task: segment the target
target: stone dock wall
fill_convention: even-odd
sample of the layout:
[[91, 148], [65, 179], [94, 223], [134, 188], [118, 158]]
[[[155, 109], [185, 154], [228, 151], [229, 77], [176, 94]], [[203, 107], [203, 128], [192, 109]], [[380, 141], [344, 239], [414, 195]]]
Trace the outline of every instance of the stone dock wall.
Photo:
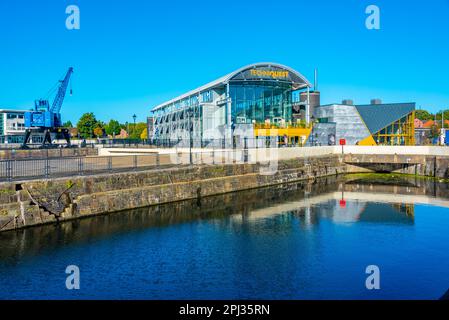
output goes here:
[[190, 199], [196, 199], [209, 196], [281, 184], [349, 173], [361, 173], [374, 172], [387, 168], [393, 172], [432, 177], [448, 182], [449, 176], [449, 156], [399, 155], [382, 155], [330, 154], [311, 157], [301, 157], [276, 161], [270, 164], [260, 163], [185, 166], [181, 165], [175, 168], [108, 174], [23, 182], [19, 183], [0, 183], [0, 232], [38, 225], [143, 207]]
[[10, 230], [102, 214], [165, 203], [197, 198], [293, 182], [346, 173], [346, 166], [341, 156], [331, 155], [312, 158], [281, 160], [273, 168], [266, 164], [242, 164], [206, 165], [191, 167], [182, 167], [166, 169], [79, 177], [0, 184], [0, 232]]
[[347, 173], [358, 172], [390, 172], [428, 177], [430, 177], [438, 179], [449, 180], [449, 156], [412, 155], [405, 155], [359, 154], [361, 155], [347, 154], [343, 158], [347, 166]]

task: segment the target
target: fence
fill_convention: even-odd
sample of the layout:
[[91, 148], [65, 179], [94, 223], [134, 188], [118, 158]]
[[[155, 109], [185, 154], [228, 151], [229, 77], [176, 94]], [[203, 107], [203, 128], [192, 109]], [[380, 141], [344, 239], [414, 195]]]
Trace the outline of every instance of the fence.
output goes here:
[[162, 155], [157, 153], [144, 155], [107, 156], [87, 157], [82, 156], [70, 157], [53, 157], [29, 159], [16, 159], [0, 160], [0, 181], [17, 181], [35, 179], [43, 179], [72, 176], [77, 176], [112, 172], [123, 172], [137, 170], [159, 169], [191, 164], [195, 165], [244, 162], [248, 162], [248, 156], [247, 151], [238, 152], [226, 151], [211, 151], [205, 152], [164, 154]]
[[88, 156], [93, 156], [98, 155], [98, 148], [59, 148], [57, 149], [18, 149], [0, 150], [0, 160], [26, 159], [47, 158], [54, 158], [58, 157], [60, 158], [65, 157]]
[[223, 149], [228, 148], [268, 148], [291, 147], [304, 147], [304, 142], [298, 137], [289, 137], [285, 136], [275, 137], [266, 136], [268, 137], [244, 138], [235, 137], [232, 139], [226, 139], [222, 138], [218, 139], [199, 139], [195, 138], [189, 139], [168, 139], [146, 140], [127, 140], [123, 139], [109, 140], [100, 140], [99, 143], [103, 148], [133, 148], [137, 149], [142, 148], [162, 148], [187, 147], [191, 146], [195, 148], [215, 149], [219, 148]]

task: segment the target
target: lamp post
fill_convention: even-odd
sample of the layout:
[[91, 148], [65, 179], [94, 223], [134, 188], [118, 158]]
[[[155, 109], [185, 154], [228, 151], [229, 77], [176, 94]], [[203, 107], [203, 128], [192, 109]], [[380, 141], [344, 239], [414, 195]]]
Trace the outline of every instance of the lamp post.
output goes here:
[[190, 107], [187, 111], [189, 122], [189, 153], [190, 165], [194, 164], [193, 163], [192, 153], [193, 141], [192, 135], [193, 127], [191, 119], [193, 115], [193, 111]]
[[135, 113], [133, 116], [132, 115], [134, 125], [133, 128], [133, 134], [135, 134], [136, 126], [136, 119], [137, 117]]

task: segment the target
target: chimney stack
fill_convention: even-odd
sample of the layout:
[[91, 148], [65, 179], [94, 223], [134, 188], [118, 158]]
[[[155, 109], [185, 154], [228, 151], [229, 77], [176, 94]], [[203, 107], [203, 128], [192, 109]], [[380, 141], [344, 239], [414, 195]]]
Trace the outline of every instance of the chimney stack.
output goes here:
[[354, 104], [353, 100], [349, 99], [344, 99], [342, 102], [343, 105], [346, 105], [353, 106]]
[[380, 99], [372, 99], [371, 102], [372, 105], [380, 105], [382, 104], [382, 100]]

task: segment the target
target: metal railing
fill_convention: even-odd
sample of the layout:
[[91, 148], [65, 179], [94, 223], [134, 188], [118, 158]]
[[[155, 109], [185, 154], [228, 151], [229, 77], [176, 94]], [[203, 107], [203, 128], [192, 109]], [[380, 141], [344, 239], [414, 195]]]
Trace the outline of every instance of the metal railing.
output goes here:
[[4, 150], [0, 149], [0, 160], [30, 159], [43, 158], [59, 158], [68, 157], [87, 156], [91, 156], [98, 155], [98, 148], [64, 148], [42, 149], [33, 148], [31, 149], [22, 149], [18, 148], [16, 149], [10, 149]]
[[177, 148], [175, 147], [185, 148], [191, 146], [195, 148], [213, 149], [222, 148], [245, 148], [245, 146], [249, 148], [268, 148], [291, 147], [303, 147], [305, 143], [301, 139], [300, 137], [265, 137], [233, 139], [209, 139], [205, 138], [201, 139], [195, 138], [191, 139], [164, 139], [135, 141], [117, 140], [101, 141], [99, 145], [105, 148], [133, 148], [137, 149], [142, 148]]
[[161, 154], [157, 153], [142, 155], [130, 155], [102, 156], [86, 157], [82, 156], [68, 157], [55, 157], [27, 159], [16, 159], [0, 160], [0, 182], [22, 181], [27, 180], [89, 175], [95, 174], [133, 171], [142, 170], [159, 169], [189, 165], [236, 163], [239, 162], [243, 163], [248, 162], [248, 155], [247, 150], [234, 151], [224, 150], [220, 151], [216, 150], [210, 150], [206, 151], [192, 153], [192, 158], [189, 153], [181, 153]]

